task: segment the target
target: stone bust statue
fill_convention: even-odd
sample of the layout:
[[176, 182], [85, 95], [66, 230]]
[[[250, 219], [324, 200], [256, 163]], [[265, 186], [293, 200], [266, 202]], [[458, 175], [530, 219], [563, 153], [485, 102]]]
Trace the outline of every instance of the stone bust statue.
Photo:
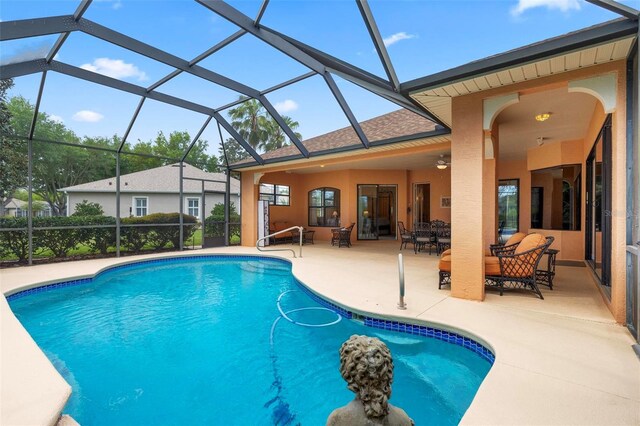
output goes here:
[[395, 407], [388, 403], [391, 393], [391, 384], [393, 380], [393, 361], [388, 347], [379, 339], [366, 336], [353, 335], [340, 347], [340, 373], [347, 383], [347, 387], [355, 393], [355, 399], [345, 406], [334, 410], [330, 415], [327, 421], [327, 426], [358, 425], [373, 425], [406, 426], [414, 425], [413, 421], [402, 409]]

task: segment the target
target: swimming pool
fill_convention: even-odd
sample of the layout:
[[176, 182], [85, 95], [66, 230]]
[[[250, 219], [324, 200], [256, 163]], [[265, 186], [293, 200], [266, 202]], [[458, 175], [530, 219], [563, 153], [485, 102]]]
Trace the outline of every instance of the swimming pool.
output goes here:
[[[375, 335], [387, 343], [394, 357], [395, 373], [391, 403], [403, 408], [418, 423], [458, 424], [491, 366], [490, 357], [483, 357], [465, 347], [430, 338], [367, 327], [356, 321], [345, 319], [322, 305], [294, 280], [287, 262], [262, 257], [206, 257], [165, 259], [117, 268], [101, 273], [94, 279], [44, 291], [21, 293], [8, 297], [12, 310], [74, 390], [64, 411], [83, 424], [300, 424], [307, 425], [323, 424], [331, 410], [347, 403], [353, 396], [339, 375], [338, 348], [352, 334]], [[366, 323], [373, 326], [407, 330], [410, 326], [367, 318]], [[415, 327], [411, 332], [429, 332], [425, 327]]]

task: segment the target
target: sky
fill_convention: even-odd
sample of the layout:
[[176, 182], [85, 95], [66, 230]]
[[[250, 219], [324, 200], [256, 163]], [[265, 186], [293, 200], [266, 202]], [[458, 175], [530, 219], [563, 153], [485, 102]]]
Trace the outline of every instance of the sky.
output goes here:
[[[425, 76], [495, 54], [616, 18], [615, 14], [581, 0], [504, 0], [486, 1], [438, 0], [370, 0], [369, 4], [401, 83]], [[235, 32], [239, 28], [192, 0], [94, 0], [83, 17], [189, 61]], [[271, 0], [260, 23], [382, 77], [384, 72], [354, 0]], [[51, 118], [62, 122], [80, 136], [102, 136], [123, 135], [139, 102], [139, 97], [52, 72], [48, 73], [41, 108]], [[307, 68], [250, 35], [246, 35], [198, 64], [256, 89], [262, 90], [307, 72]], [[69, 36], [55, 60], [146, 87], [173, 71], [170, 67], [87, 35], [75, 32]], [[266, 95], [281, 114], [289, 116], [299, 123], [298, 132], [306, 139], [347, 126], [348, 121], [321, 77], [316, 76]], [[147, 99], [128, 138], [131, 143], [153, 139], [158, 132], [187, 131], [194, 137], [207, 118], [203, 115]], [[183, 72], [157, 89], [161, 92], [214, 108], [238, 99], [239, 94]], [[79, 0], [0, 0], [0, 21], [73, 14]], [[397, 106], [337, 77], [338, 85], [358, 120], [362, 121], [396, 110]], [[53, 35], [0, 43], [0, 63], [5, 64], [45, 56], [58, 36]], [[10, 96], [21, 95], [35, 104], [40, 74], [16, 78]], [[231, 5], [253, 19], [262, 1], [230, 0]], [[217, 126], [211, 124], [201, 137], [210, 143], [209, 153], [216, 153], [219, 141]], [[640, 10], [640, 0], [623, 2]]]

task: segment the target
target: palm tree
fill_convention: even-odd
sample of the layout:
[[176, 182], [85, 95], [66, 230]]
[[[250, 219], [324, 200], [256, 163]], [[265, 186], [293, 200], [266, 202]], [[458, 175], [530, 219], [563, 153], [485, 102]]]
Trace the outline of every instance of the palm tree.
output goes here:
[[[286, 137], [286, 135], [275, 119], [269, 117], [266, 123], [267, 139], [261, 146], [265, 152], [277, 149], [288, 145], [292, 142]], [[294, 131], [299, 127], [299, 123], [288, 116], [282, 116], [282, 119], [289, 128]], [[302, 139], [302, 135], [295, 131], [294, 133], [298, 139]]]
[[231, 125], [235, 128], [242, 137], [255, 149], [264, 144], [267, 138], [266, 128], [267, 114], [261, 103], [255, 99], [249, 99], [235, 108], [229, 110], [228, 114], [232, 121]]

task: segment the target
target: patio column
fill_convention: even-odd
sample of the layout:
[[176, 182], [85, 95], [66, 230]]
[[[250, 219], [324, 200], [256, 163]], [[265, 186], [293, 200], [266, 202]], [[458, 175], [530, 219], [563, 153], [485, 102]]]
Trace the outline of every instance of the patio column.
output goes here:
[[498, 125], [495, 123], [490, 131], [485, 131], [484, 143], [485, 150], [483, 174], [483, 189], [484, 193], [483, 212], [483, 223], [484, 245], [485, 249], [488, 249], [488, 245], [497, 242], [498, 216], [498, 196], [497, 192], [498, 182]]
[[452, 98], [452, 140], [451, 147], [452, 157], [451, 180], [452, 208], [452, 255], [451, 296], [474, 300], [484, 300], [484, 210], [483, 205], [484, 193], [484, 162], [483, 104], [481, 96], [470, 96], [456, 97]]
[[255, 173], [250, 171], [241, 173], [241, 246], [255, 246], [257, 238], [257, 207], [259, 180], [262, 174], [257, 174], [259, 177], [255, 180]]

